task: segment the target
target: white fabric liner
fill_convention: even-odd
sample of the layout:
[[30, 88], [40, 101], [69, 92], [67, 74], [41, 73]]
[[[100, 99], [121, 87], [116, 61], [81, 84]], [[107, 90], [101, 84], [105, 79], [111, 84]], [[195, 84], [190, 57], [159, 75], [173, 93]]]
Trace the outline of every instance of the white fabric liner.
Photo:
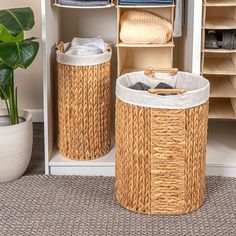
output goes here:
[[[56, 55], [57, 53], [57, 62], [61, 64], [75, 66], [89, 66], [101, 64], [107, 62], [111, 60], [112, 52], [112, 50], [108, 48], [107, 47], [107, 51], [103, 53], [99, 54], [82, 56], [75, 55], [71, 55], [64, 53], [63, 53], [58, 50], [57, 49]], [[70, 43], [65, 43], [67, 44], [64, 44], [65, 52], [70, 47]]]
[[[174, 76], [170, 76], [170, 74], [165, 73], [156, 73], [154, 79], [144, 75], [143, 71], [139, 72], [129, 73], [124, 75], [117, 79], [116, 86], [116, 96], [124, 102], [134, 105], [150, 108], [177, 109], [184, 109], [194, 107], [203, 104], [208, 101], [210, 92], [210, 84], [208, 80], [199, 75], [185, 72], [179, 72]], [[179, 95], [168, 95], [166, 96], [151, 94], [147, 91], [140, 91], [128, 88], [137, 82], [141, 82], [153, 88], [157, 86], [159, 82], [163, 82], [174, 88], [181, 88], [185, 89], [186, 93]]]
[[99, 36], [95, 38], [81, 38], [77, 37], [73, 38], [70, 47], [65, 53], [65, 54], [81, 56], [90, 55], [100, 54], [106, 52], [107, 50], [107, 42], [106, 44], [101, 36]]

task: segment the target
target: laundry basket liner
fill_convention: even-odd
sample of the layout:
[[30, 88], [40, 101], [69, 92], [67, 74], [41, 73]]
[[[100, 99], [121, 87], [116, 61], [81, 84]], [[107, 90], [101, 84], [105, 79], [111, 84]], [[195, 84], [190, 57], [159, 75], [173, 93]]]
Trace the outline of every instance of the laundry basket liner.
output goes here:
[[[107, 62], [111, 60], [112, 52], [111, 48], [109, 47], [108, 47], [106, 52], [99, 54], [93, 55], [81, 56], [65, 54], [66, 53], [59, 51], [61, 50], [57, 50], [57, 62], [61, 64], [75, 66], [91, 66], [101, 64]], [[64, 46], [64, 51], [68, 51], [66, 50], [70, 47], [70, 43], [65, 43]]]
[[[145, 75], [143, 70], [140, 72], [135, 72], [126, 74], [117, 79], [116, 86], [116, 96], [124, 102], [134, 105], [151, 108], [176, 109], [184, 109], [201, 105], [208, 101], [210, 92], [210, 84], [208, 80], [199, 75], [185, 72], [178, 72], [176, 75], [172, 76], [166, 73], [156, 73], [154, 78]], [[169, 85], [174, 88], [183, 88], [185, 91], [185, 93], [178, 95], [167, 95], [167, 96], [152, 94], [147, 91], [143, 91], [131, 89], [128, 87], [138, 82], [144, 83], [152, 88], [156, 87], [158, 83], [163, 82]]]

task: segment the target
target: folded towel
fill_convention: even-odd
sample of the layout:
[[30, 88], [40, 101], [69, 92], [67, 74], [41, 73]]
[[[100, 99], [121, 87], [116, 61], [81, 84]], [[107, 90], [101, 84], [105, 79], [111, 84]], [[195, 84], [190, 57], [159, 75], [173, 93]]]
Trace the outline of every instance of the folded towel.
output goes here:
[[88, 6], [88, 7], [91, 6], [104, 6], [110, 3], [110, 1], [106, 0], [94, 0], [90, 1], [80, 0], [58, 0], [58, 3], [62, 5], [75, 6], [85, 6], [83, 7]]
[[120, 0], [119, 3], [121, 5], [158, 5], [171, 4], [174, 2], [171, 0]]

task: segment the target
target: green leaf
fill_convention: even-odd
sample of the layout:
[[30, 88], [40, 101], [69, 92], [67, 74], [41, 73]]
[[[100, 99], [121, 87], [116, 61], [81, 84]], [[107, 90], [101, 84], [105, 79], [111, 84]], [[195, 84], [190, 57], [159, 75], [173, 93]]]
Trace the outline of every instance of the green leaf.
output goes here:
[[23, 68], [27, 68], [32, 63], [36, 56], [39, 48], [39, 43], [31, 40], [32, 39], [26, 39], [26, 40], [18, 42], [16, 42], [0, 43], [0, 57], [2, 61], [10, 67], [14, 69], [15, 69], [19, 67]]
[[7, 66], [7, 65], [2, 62], [0, 62], [0, 98], [4, 100], [8, 99], [9, 98], [8, 94], [7, 90], [8, 91], [9, 84], [12, 74], [12, 69]]
[[7, 31], [4, 27], [0, 25], [0, 42], [11, 42], [20, 41], [24, 39], [24, 33], [23, 31], [20, 33], [15, 37]]
[[12, 74], [12, 69], [2, 62], [0, 62], [0, 86], [6, 86], [8, 84]]
[[31, 8], [16, 8], [18, 9], [0, 10], [0, 26], [4, 28], [11, 34], [15, 37], [21, 33], [22, 31], [27, 30], [25, 31], [32, 29], [35, 23], [34, 18], [34, 14]]
[[9, 98], [8, 89], [9, 91], [9, 85], [5, 85], [5, 86], [0, 85], [0, 99], [3, 100], [8, 100]]

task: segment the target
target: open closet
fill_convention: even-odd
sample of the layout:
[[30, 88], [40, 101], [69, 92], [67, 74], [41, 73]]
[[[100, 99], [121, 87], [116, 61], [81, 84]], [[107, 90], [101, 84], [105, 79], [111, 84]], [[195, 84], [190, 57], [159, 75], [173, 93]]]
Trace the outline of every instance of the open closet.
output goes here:
[[[236, 1], [232, 0], [221, 1], [217, 0], [208, 0], [198, 1], [190, 0], [186, 1], [183, 37], [176, 39], [172, 38], [165, 44], [142, 44], [122, 43], [120, 36], [122, 14], [130, 10], [142, 10], [152, 12], [164, 18], [173, 24], [175, 15], [175, 4], [151, 6], [124, 6], [112, 1], [110, 5], [95, 7], [84, 7], [64, 6], [60, 5], [58, 0], [41, 0], [42, 6], [42, 12], [44, 67], [44, 104], [45, 136], [45, 173], [61, 175], [101, 175], [114, 176], [115, 156], [114, 137], [112, 143], [112, 150], [104, 157], [91, 161], [75, 161], [64, 158], [58, 151], [56, 143], [57, 127], [57, 104], [56, 100], [57, 92], [55, 47], [59, 41], [69, 42], [75, 37], [91, 37], [102, 36], [106, 42], [112, 43], [113, 47], [112, 66], [112, 79], [113, 89], [112, 93], [113, 113], [113, 127], [114, 124], [115, 83], [117, 76], [130, 72], [146, 69], [152, 67], [177, 67], [182, 70], [204, 75], [211, 83], [210, 118], [228, 119], [219, 123], [210, 119], [207, 164], [207, 173], [213, 175], [235, 175], [236, 163], [236, 153], [233, 149], [234, 128], [230, 128], [230, 123], [236, 118], [236, 68], [236, 51], [204, 49], [205, 31], [213, 26], [217, 28], [221, 25], [225, 27], [236, 27], [235, 17]], [[221, 159], [225, 156], [227, 152], [227, 158]], [[231, 127], [235, 127], [234, 122]], [[222, 142], [227, 144], [222, 146]]]

